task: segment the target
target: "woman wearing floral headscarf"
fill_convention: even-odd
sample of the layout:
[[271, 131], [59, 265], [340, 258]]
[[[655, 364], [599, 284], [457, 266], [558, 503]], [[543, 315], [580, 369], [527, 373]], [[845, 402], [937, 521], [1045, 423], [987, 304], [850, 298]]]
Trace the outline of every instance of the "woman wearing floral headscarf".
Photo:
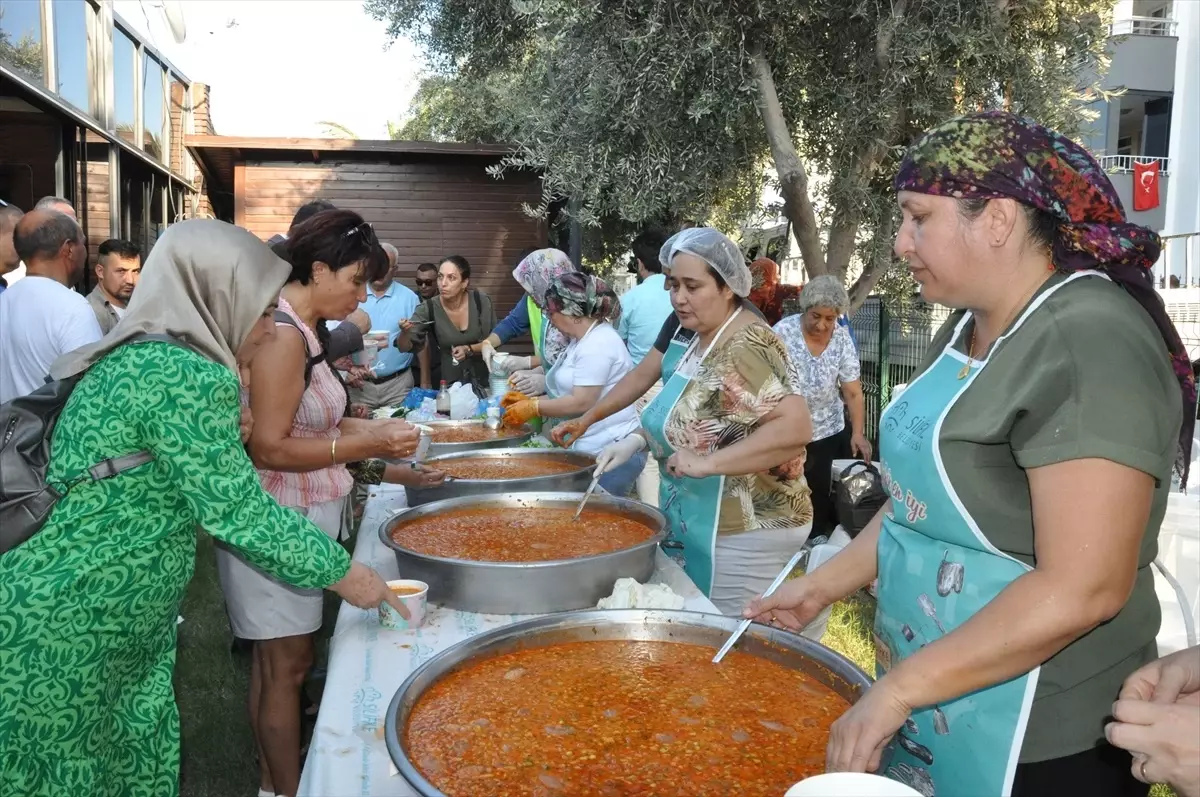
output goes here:
[[544, 298], [551, 282], [558, 276], [578, 271], [567, 255], [560, 250], [548, 248], [534, 251], [522, 259], [512, 274], [526, 293], [528, 327], [534, 343], [535, 355], [527, 357], [510, 357], [500, 363], [492, 364], [496, 346], [501, 345], [501, 336], [495, 331], [479, 344], [479, 349], [491, 369], [503, 368], [510, 375], [510, 382], [515, 389], [533, 395], [539, 395], [550, 390], [547, 376], [569, 344], [567, 338], [549, 323], [548, 315], [545, 311]]
[[808, 623], [821, 608], [879, 577], [879, 600], [875, 628], [880, 679], [833, 727], [826, 757], [829, 771], [880, 770], [926, 794], [1146, 795], [1144, 761], [1103, 742], [1104, 725], [1126, 677], [1155, 658], [1160, 611], [1150, 569], [1175, 462], [1185, 469], [1195, 414], [1195, 385], [1178, 336], [1154, 294], [1149, 271], [1159, 252], [1158, 235], [1128, 222], [1109, 180], [1089, 153], [1053, 130], [1008, 113], [989, 112], [952, 120], [927, 133], [909, 152], [895, 181], [904, 218], [894, 247], [920, 283], [924, 299], [958, 308], [936, 338], [920, 374], [882, 415], [880, 442], [884, 478], [893, 500], [838, 558], [749, 607], [746, 614], [795, 629]]
[[[518, 426], [535, 417], [577, 417], [596, 405], [633, 367], [628, 351], [612, 324], [619, 319], [621, 310], [615, 294], [603, 280], [576, 271], [554, 277], [543, 295], [543, 304], [550, 323], [568, 342], [548, 376], [547, 389], [552, 398], [530, 398], [518, 392], [505, 398], [505, 422]], [[572, 442], [570, 448], [596, 454], [606, 446], [635, 432], [639, 425], [636, 409], [630, 406], [591, 426], [583, 436]], [[642, 451], [624, 463], [600, 475], [599, 485], [618, 497], [628, 494], [645, 464], [647, 453]]]

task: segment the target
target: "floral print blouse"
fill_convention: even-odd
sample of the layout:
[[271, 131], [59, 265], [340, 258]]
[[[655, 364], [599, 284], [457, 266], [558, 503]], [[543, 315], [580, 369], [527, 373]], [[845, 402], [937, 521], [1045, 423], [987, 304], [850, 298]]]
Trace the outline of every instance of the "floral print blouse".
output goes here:
[[[685, 389], [667, 419], [665, 435], [672, 448], [706, 454], [741, 441], [753, 433], [784, 397], [791, 395], [794, 377], [784, 345], [765, 324], [753, 323], [723, 337], [705, 359]], [[807, 525], [812, 519], [810, 491], [804, 477], [805, 451], [801, 449], [795, 458], [765, 472], [726, 477], [719, 511], [718, 534], [733, 534], [760, 528], [784, 528]]]
[[839, 386], [860, 380], [860, 360], [847, 328], [840, 324], [836, 326], [829, 344], [819, 356], [812, 355], [803, 336], [801, 315], [792, 315], [783, 319], [774, 327], [774, 331], [784, 343], [799, 376], [798, 391], [807, 401], [812, 418], [814, 442], [841, 433], [845, 425], [845, 412]]

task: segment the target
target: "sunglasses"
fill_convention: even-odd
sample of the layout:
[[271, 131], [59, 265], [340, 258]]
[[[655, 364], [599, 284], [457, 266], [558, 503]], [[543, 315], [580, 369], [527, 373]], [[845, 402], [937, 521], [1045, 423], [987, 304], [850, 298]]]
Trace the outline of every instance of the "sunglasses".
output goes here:
[[417, 278], [415, 280], [415, 284], [420, 287], [428, 287], [432, 286], [436, 283], [436, 279], [430, 279], [424, 280]]
[[366, 243], [370, 244], [375, 241], [375, 234], [372, 225], [368, 222], [364, 221], [343, 233], [342, 239], [349, 238], [356, 234], [361, 235]]

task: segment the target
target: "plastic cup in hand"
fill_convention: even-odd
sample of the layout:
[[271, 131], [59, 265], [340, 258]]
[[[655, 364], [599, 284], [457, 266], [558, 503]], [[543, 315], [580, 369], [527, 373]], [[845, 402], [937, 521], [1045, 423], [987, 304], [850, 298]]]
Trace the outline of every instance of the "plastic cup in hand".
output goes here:
[[428, 585], [423, 581], [402, 579], [387, 582], [387, 586], [398, 597], [409, 613], [409, 618], [405, 619], [389, 604], [381, 603], [378, 610], [381, 627], [403, 631], [412, 630], [422, 626], [426, 617]]

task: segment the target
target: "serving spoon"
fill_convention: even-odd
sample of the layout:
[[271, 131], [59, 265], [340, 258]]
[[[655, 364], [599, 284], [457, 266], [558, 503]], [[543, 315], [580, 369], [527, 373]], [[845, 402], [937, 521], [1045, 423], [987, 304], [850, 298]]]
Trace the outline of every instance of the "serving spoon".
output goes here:
[[[779, 588], [799, 562], [806, 552], [802, 550], [795, 554], [769, 587], [763, 594], [764, 598], [770, 596]], [[748, 628], [753, 620], [744, 618], [734, 632], [719, 650], [712, 660], [714, 664], [720, 663], [723, 658]]]
[[594, 491], [598, 484], [599, 479], [602, 475], [599, 469], [594, 476], [589, 486], [585, 492], [572, 519], [573, 522], [579, 519], [587, 501]]

